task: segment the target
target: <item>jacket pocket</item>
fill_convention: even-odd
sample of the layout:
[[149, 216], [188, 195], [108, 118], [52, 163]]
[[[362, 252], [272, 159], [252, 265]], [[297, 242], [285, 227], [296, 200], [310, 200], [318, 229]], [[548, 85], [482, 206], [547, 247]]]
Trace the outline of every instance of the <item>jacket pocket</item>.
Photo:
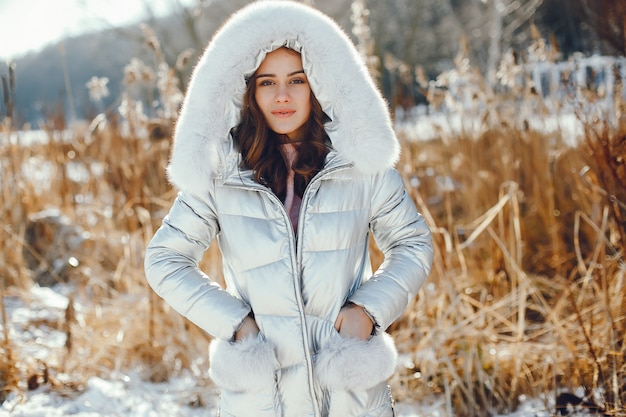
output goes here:
[[250, 337], [238, 342], [231, 342], [220, 339], [214, 339], [211, 343], [209, 349], [209, 357], [210, 363], [209, 376], [218, 387], [234, 392], [257, 392], [265, 390], [275, 384], [275, 372], [278, 367], [278, 363], [274, 346], [260, 334], [256, 337]]
[[226, 390], [222, 390], [219, 398], [218, 417], [281, 417], [281, 408], [277, 401], [275, 394], [276, 390], [272, 387], [268, 387], [265, 391], [252, 393], [234, 392]]
[[397, 361], [397, 351], [392, 337], [388, 333], [383, 333], [373, 336], [366, 341], [354, 338], [345, 338], [334, 332], [325, 345], [320, 349], [315, 357], [314, 369], [318, 380], [321, 387], [333, 390], [365, 390], [372, 387], [389, 378], [395, 372]]

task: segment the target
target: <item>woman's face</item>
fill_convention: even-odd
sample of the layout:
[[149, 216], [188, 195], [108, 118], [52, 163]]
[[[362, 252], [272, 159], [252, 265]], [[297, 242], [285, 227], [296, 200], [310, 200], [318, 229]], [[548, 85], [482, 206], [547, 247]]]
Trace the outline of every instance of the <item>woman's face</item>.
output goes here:
[[257, 71], [256, 81], [255, 99], [270, 129], [278, 134], [286, 135], [290, 140], [301, 140], [302, 131], [311, 113], [311, 104], [310, 99], [311, 92], [307, 77], [304, 73], [300, 54], [287, 48], [280, 48], [267, 54]]

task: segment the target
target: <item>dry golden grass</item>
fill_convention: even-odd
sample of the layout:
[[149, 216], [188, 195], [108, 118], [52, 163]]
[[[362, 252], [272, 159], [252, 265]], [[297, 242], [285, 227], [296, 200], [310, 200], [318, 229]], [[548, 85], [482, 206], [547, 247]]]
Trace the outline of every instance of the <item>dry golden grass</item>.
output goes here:
[[[606, 415], [622, 413], [626, 399], [624, 251], [626, 203], [626, 121], [620, 111], [614, 124], [600, 119], [585, 121], [585, 140], [577, 147], [564, 146], [560, 132], [547, 134], [510, 121], [516, 117], [500, 109], [484, 115], [480, 134], [463, 133], [427, 143], [400, 135], [404, 153], [399, 165], [410, 192], [434, 232], [435, 258], [432, 274], [419, 297], [392, 328], [404, 363], [390, 382], [398, 400], [419, 400], [435, 395], [444, 397], [449, 410], [460, 416], [478, 416], [515, 410], [522, 396], [543, 398], [554, 408], [551, 398], [583, 388]], [[69, 304], [63, 316], [28, 325], [62, 330], [66, 335], [65, 347], [51, 351], [45, 360], [36, 360], [9, 337], [10, 319], [1, 301], [0, 402], [8, 391], [22, 391], [44, 383], [69, 396], [82, 389], [89, 376], [105, 376], [133, 368], [149, 380], [162, 382], [185, 368], [197, 374], [199, 388], [194, 404], [204, 404], [203, 396], [212, 392], [206, 376], [208, 337], [165, 305], [147, 286], [143, 272], [143, 251], [175, 196], [164, 175], [170, 148], [170, 140], [150, 140], [124, 134], [115, 116], [99, 117], [89, 128], [73, 131], [69, 140], [59, 140], [60, 130], [50, 128], [45, 144], [4, 143], [0, 151], [0, 293], [20, 297], [27, 304], [33, 301], [27, 289], [43, 278], [74, 284]], [[81, 244], [61, 251], [67, 264], [58, 268], [47, 256], [50, 248], [61, 245], [57, 223], [35, 223], [33, 215], [55, 207], [82, 238]], [[219, 251], [213, 244], [200, 266], [217, 280], [221, 280]], [[169, 132], [172, 120], [152, 121], [140, 126]], [[0, 133], [7, 136], [15, 130], [7, 118], [0, 126]], [[33, 177], [34, 166], [46, 173], [45, 177]], [[380, 254], [373, 250], [373, 264], [380, 264]], [[538, 98], [528, 96], [525, 104], [534, 105]], [[75, 171], [87, 173], [77, 180]], [[492, 103], [508, 98], [491, 97]]]
[[[610, 193], [586, 180], [593, 172], [605, 172], [606, 166], [595, 166], [586, 146], [570, 149], [560, 145], [548, 148], [546, 135], [530, 131], [491, 129], [477, 138], [455, 138], [453, 146], [438, 142], [405, 144], [404, 161], [417, 173], [435, 165], [439, 176], [449, 176], [456, 187], [443, 191], [420, 175], [423, 185], [411, 191], [434, 231], [437, 250], [433, 271], [423, 293], [411, 310], [394, 328], [401, 351], [410, 353], [407, 367], [393, 379], [402, 397], [418, 398], [430, 392], [442, 392], [458, 415], [481, 415], [514, 410], [521, 395], [536, 397], [574, 391], [578, 386], [603, 395], [599, 405], [609, 414], [624, 410], [626, 373], [623, 340], [625, 334], [624, 245], [623, 227], [611, 208], [625, 200], [607, 197]], [[425, 204], [437, 196], [439, 204]]]

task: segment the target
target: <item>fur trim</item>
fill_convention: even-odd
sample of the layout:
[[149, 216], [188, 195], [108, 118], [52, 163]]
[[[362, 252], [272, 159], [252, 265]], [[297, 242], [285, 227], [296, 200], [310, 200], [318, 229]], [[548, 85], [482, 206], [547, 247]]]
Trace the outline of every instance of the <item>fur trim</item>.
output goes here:
[[214, 339], [211, 343], [209, 349], [210, 368], [209, 375], [216, 385], [222, 388], [236, 392], [257, 392], [272, 386], [275, 382], [274, 373], [278, 366], [275, 352], [272, 344], [260, 335], [256, 337], [252, 337], [233, 343], [219, 339]]
[[331, 120], [325, 126], [334, 147], [343, 158], [353, 163], [359, 172], [369, 174], [380, 172], [393, 166], [399, 158], [400, 147], [393, 129], [387, 105], [377, 88], [355, 46], [339, 25], [326, 15], [309, 6], [286, 0], [265, 0], [249, 4], [229, 18], [216, 33], [201, 58], [192, 75], [175, 131], [174, 145], [168, 171], [169, 180], [179, 188], [198, 193], [207, 192], [214, 177], [222, 176], [234, 167], [238, 160], [230, 139], [230, 131], [239, 122], [241, 106], [246, 87], [245, 79], [255, 71], [267, 53], [282, 46], [287, 46], [302, 53], [303, 67], [316, 97]]
[[315, 371], [321, 386], [329, 389], [350, 390], [365, 390], [389, 378], [395, 370], [398, 356], [394, 341], [390, 335], [385, 333], [373, 337], [366, 341], [353, 338], [345, 338], [335, 334], [331, 341], [320, 350], [315, 359]]

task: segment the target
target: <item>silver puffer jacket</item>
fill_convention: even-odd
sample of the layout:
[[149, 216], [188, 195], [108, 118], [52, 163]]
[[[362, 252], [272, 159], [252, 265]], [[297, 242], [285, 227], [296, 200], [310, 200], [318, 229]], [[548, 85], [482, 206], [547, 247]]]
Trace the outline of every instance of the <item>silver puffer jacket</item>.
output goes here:
[[[211, 41], [192, 77], [176, 129], [174, 145], [168, 171], [169, 178], [180, 191], [170, 211], [146, 250], [145, 269], [149, 284], [169, 304], [215, 338], [210, 346], [210, 376], [221, 389], [220, 415], [242, 417], [324, 417], [393, 416], [392, 398], [386, 380], [395, 370], [397, 353], [392, 339], [384, 330], [405, 311], [428, 275], [432, 260], [431, 234], [393, 166], [400, 151], [385, 104], [348, 37], [331, 19], [311, 8], [294, 2], [269, 0], [251, 4], [230, 18]], [[302, 201], [298, 229], [295, 234], [283, 204], [268, 188], [255, 182], [251, 171], [243, 169], [229, 133], [238, 120], [246, 76], [254, 72], [267, 52], [284, 45], [299, 51], [313, 92], [330, 120], [325, 126], [333, 145], [322, 171], [307, 186]], [[377, 333], [367, 341], [342, 338], [333, 326], [341, 307], [350, 302], [362, 306], [376, 323]], [[198, 267], [199, 260], [215, 237], [222, 253], [226, 289], [211, 281]], [[251, 311], [261, 331], [258, 337], [234, 343], [232, 335]], [[377, 272], [372, 272], [368, 249], [371, 234], [386, 257]]]

